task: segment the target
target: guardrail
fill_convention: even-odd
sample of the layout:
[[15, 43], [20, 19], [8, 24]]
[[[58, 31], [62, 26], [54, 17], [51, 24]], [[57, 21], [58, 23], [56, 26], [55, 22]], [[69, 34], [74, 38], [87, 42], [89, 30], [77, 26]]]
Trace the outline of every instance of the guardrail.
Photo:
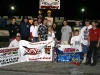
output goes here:
[[8, 30], [0, 30], [0, 36], [9, 36], [9, 34]]

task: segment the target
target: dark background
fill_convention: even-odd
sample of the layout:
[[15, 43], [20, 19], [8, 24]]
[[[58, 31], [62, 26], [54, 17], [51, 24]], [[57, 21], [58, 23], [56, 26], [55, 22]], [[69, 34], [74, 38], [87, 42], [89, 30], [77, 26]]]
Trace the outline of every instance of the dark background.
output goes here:
[[[65, 17], [67, 19], [74, 20], [72, 19], [80, 18], [83, 19], [88, 18], [92, 20], [99, 20], [100, 18], [100, 10], [99, 12], [100, 8], [100, 4], [99, 0], [61, 0], [61, 9], [59, 10], [52, 10], [52, 16], [56, 17], [54, 16], [61, 17]], [[39, 0], [0, 0], [0, 16], [10, 16], [12, 15], [11, 6], [15, 6], [15, 9], [13, 13], [15, 16], [32, 16], [36, 17], [38, 15], [39, 5]], [[46, 11], [48, 10], [42, 10], [43, 14], [41, 15], [45, 16], [46, 15]], [[83, 14], [83, 18], [82, 18], [82, 14], [81, 9], [84, 8], [85, 10], [85, 12]]]

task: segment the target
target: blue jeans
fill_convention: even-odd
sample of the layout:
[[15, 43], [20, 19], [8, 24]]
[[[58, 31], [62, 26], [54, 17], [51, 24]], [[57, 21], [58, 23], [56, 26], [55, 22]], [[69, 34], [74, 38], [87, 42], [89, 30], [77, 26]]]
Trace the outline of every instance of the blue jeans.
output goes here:
[[35, 37], [33, 38], [34, 42], [38, 42], [38, 37]]

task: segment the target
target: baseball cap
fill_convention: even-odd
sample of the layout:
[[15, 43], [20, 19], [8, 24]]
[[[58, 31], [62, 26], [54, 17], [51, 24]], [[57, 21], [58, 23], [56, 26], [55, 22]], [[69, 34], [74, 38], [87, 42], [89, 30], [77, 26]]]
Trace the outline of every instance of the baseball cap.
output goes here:
[[89, 19], [85, 19], [85, 21], [89, 22], [90, 20]]
[[28, 19], [28, 16], [24, 16], [24, 19]]
[[20, 33], [17, 33], [16, 36], [19, 37], [21, 36]]

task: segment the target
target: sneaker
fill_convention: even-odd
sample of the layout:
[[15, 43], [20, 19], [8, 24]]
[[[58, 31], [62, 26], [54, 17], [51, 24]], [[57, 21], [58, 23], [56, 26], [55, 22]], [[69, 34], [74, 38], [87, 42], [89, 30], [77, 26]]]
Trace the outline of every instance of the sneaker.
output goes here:
[[92, 64], [88, 62], [84, 63], [86, 65]]
[[86, 60], [83, 60], [82, 62], [83, 64], [86, 63]]
[[91, 59], [91, 63], [93, 63], [93, 59]]
[[91, 66], [96, 66], [96, 63], [92, 63], [92, 64], [89, 65]]

